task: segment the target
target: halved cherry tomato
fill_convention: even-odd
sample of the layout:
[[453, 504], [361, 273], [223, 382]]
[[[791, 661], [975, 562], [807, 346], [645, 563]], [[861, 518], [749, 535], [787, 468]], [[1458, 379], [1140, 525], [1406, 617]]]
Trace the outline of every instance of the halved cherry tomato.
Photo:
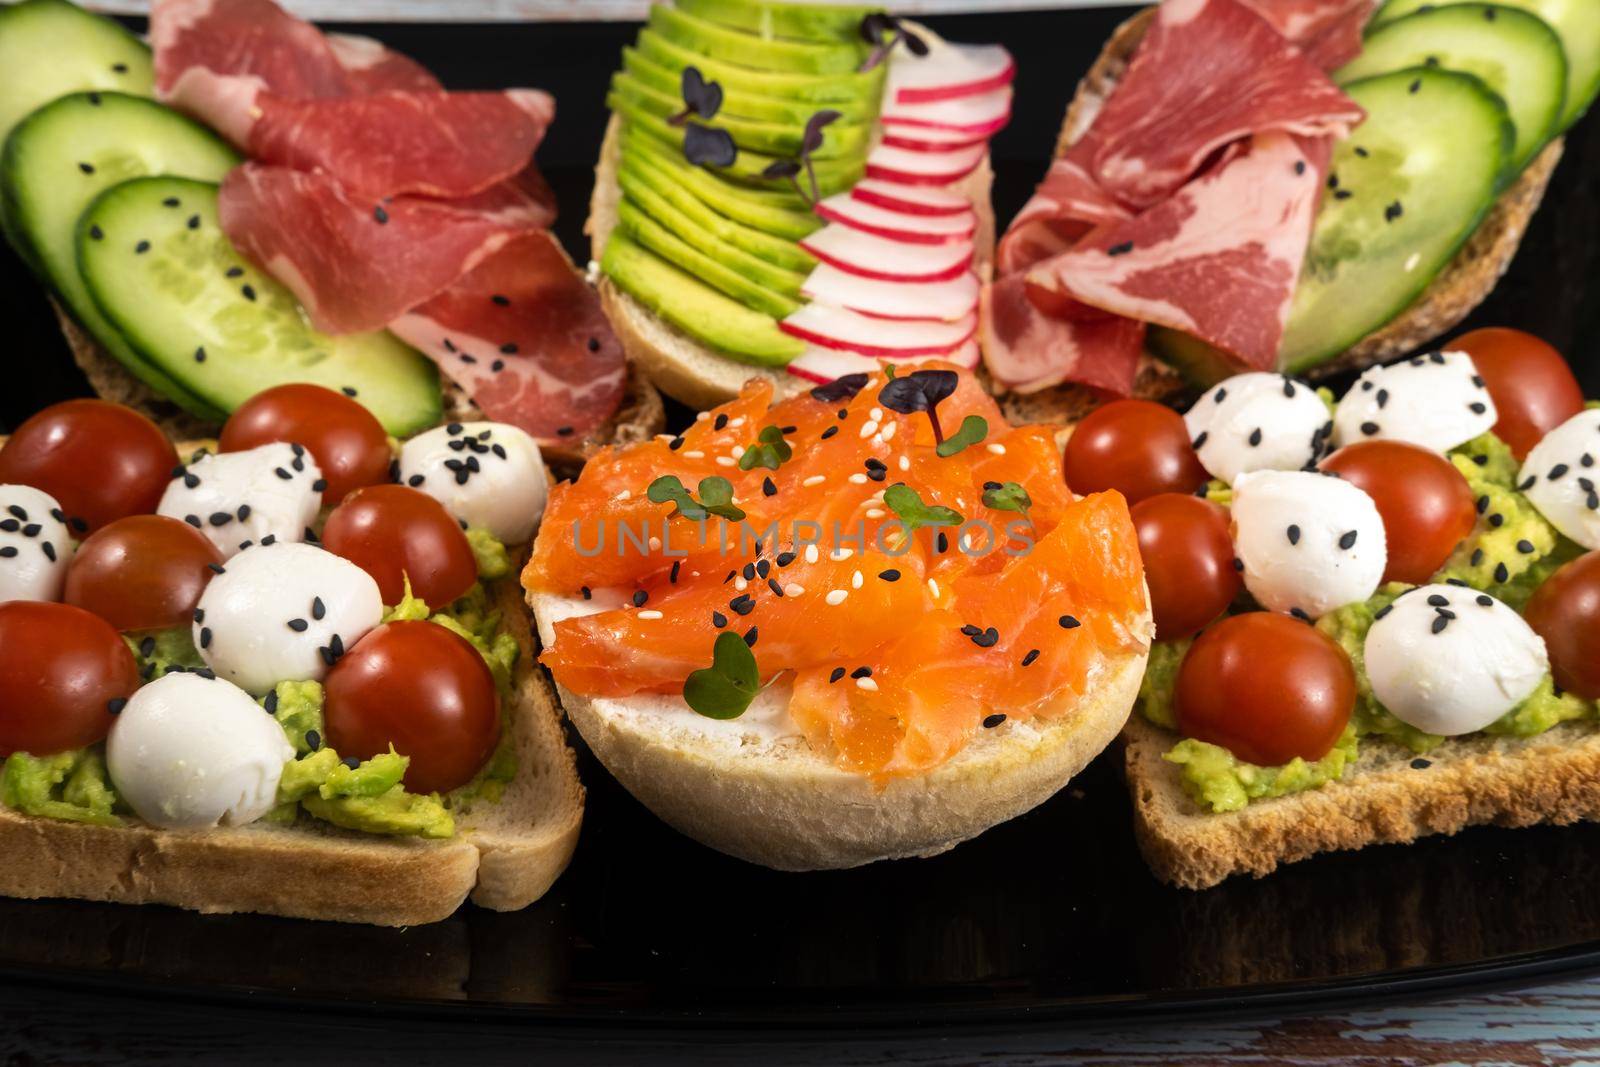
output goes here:
[[1189, 494], [1166, 493], [1147, 498], [1131, 508], [1147, 579], [1158, 640], [1171, 640], [1190, 636], [1221, 614], [1236, 597], [1242, 584], [1235, 566], [1227, 510]]
[[364, 759], [386, 752], [390, 745], [411, 760], [404, 781], [413, 792], [444, 792], [467, 784], [488, 759], [500, 735], [494, 678], [479, 653], [463, 638], [430, 621], [402, 621], [385, 624], [367, 634], [335, 665], [325, 680], [325, 724], [327, 740], [342, 755]]
[[1469, 353], [1495, 404], [1499, 418], [1493, 430], [1521, 461], [1544, 435], [1583, 409], [1585, 401], [1581, 388], [1566, 361], [1556, 349], [1539, 338], [1519, 330], [1504, 328], [1487, 328], [1469, 332], [1449, 343], [1448, 348]]
[[1207, 629], [1196, 639], [1179, 669], [1175, 697], [1176, 718], [1184, 735], [1225, 747], [1240, 759], [1263, 766], [1281, 765], [1298, 756], [1312, 762], [1327, 754], [1347, 726], [1356, 700], [1356, 676], [1347, 655], [1334, 641], [1307, 624], [1279, 613], [1251, 612], [1226, 618]]
[[40, 757], [83, 747], [105, 739], [115, 713], [140, 684], [137, 662], [126, 643], [105, 621], [80, 608], [60, 603], [12, 601], [0, 604], [0, 756], [22, 751]]
[[397, 604], [403, 595], [405, 579], [408, 575], [413, 594], [434, 607], [442, 607], [464, 594], [478, 578], [475, 557], [458, 521], [437, 501], [423, 492], [399, 485], [378, 485], [356, 490], [330, 514], [321, 537], [325, 548], [357, 564], [377, 581], [385, 604]]
[[1384, 580], [1424, 585], [1476, 525], [1473, 494], [1465, 478], [1448, 460], [1426, 449], [1396, 441], [1372, 441], [1348, 445], [1322, 461], [1321, 466], [1366, 492], [1373, 500], [1384, 523], [1388, 557]]
[[385, 431], [372, 413], [353, 399], [316, 384], [291, 383], [265, 390], [245, 402], [227, 419], [218, 442], [222, 452], [241, 451], [274, 442], [300, 443], [311, 452], [327, 484], [323, 494], [324, 504], [336, 504], [355, 488], [387, 482], [392, 457]]
[[1545, 640], [1556, 685], [1585, 699], [1600, 699], [1600, 551], [1589, 553], [1561, 567], [1538, 588], [1526, 606], [1524, 615], [1527, 622]]
[[200, 531], [179, 520], [159, 515], [138, 515], [122, 518], [96, 531], [79, 546], [66, 575], [64, 600], [98, 615], [119, 630], [153, 629], [188, 626], [203, 590], [214, 573], [210, 567], [223, 564], [223, 556]]
[[77, 399], [47, 407], [23, 422], [0, 450], [0, 483], [29, 485], [55, 497], [75, 533], [89, 532], [125, 516], [154, 512], [179, 460], [174, 446], [152, 421], [127, 407], [97, 399]]
[[1118, 400], [1101, 406], [1079, 422], [1068, 441], [1064, 452], [1064, 476], [1075, 493], [1084, 494], [1111, 489], [1121, 491], [1131, 506], [1148, 497], [1167, 492], [1191, 493], [1207, 481], [1207, 474], [1193, 448], [1181, 415], [1162, 405], [1144, 400]]

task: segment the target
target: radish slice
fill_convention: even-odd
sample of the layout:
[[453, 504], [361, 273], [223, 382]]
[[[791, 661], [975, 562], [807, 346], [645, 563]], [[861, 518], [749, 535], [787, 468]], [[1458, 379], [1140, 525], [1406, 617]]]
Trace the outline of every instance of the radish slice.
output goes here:
[[830, 224], [801, 240], [801, 247], [822, 262], [854, 275], [885, 280], [933, 282], [955, 278], [968, 271], [973, 257], [973, 243], [969, 240], [948, 242], [937, 245], [918, 245], [886, 239], [838, 224]]
[[850, 196], [854, 199], [902, 213], [920, 215], [963, 214], [972, 209], [967, 197], [953, 191], [868, 178], [860, 181], [850, 190]]
[[1007, 87], [986, 93], [927, 103], [912, 104], [890, 103], [883, 107], [880, 118], [887, 127], [928, 127], [979, 136], [988, 136], [1003, 128], [1010, 116], [1013, 89]]
[[964, 177], [976, 169], [987, 149], [985, 144], [943, 152], [912, 151], [883, 144], [878, 145], [866, 158], [866, 177], [915, 185], [947, 185]]
[[969, 271], [947, 281], [933, 282], [902, 282], [863, 278], [822, 263], [813, 270], [801, 287], [802, 294], [812, 300], [873, 316], [892, 319], [937, 319], [943, 321], [957, 321], [974, 311], [978, 302], [980, 286], [976, 275]]
[[899, 126], [883, 128], [881, 135], [881, 143], [910, 151], [939, 152], [966, 147], [986, 141], [988, 136], [926, 127]]
[[888, 239], [918, 244], [940, 244], [954, 240], [970, 240], [976, 229], [976, 213], [968, 209], [967, 213], [930, 216], [904, 213], [870, 204], [845, 194], [838, 194], [816, 203], [814, 211], [821, 218]]
[[974, 312], [953, 323], [930, 320], [898, 320], [878, 318], [823, 303], [810, 303], [779, 322], [780, 330], [813, 344], [874, 356], [903, 356], [932, 355], [953, 351], [976, 333], [977, 317]]
[[[918, 58], [905, 49], [892, 52], [884, 99], [901, 104], [928, 103], [980, 94], [1009, 85], [1015, 77], [1015, 62], [1003, 46], [951, 44], [928, 33], [924, 38], [929, 47], [929, 55]], [[923, 37], [920, 26], [916, 32]]]
[[876, 373], [886, 366], [911, 367], [934, 362], [946, 362], [967, 370], [977, 369], [980, 359], [979, 345], [975, 340], [968, 340], [952, 351], [926, 356], [880, 358], [865, 356], [853, 352], [810, 345], [786, 367], [789, 373], [817, 384], [822, 384], [853, 373]]

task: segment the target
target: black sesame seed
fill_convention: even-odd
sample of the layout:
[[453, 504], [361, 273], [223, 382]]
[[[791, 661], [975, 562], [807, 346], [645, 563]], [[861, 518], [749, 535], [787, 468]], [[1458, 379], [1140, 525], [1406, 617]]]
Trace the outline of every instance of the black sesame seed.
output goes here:
[[838, 425], [830, 425], [822, 432], [819, 439], [825, 440], [835, 435], [838, 431]]
[[1381, 409], [1385, 408], [1390, 396], [1388, 389], [1379, 389], [1375, 397], [1378, 407]]
[[1258, 426], [1251, 434], [1248, 440], [1248, 444], [1252, 447], [1256, 447], [1260, 445], [1263, 438], [1263, 431]]
[[1477, 596], [1476, 602], [1479, 606], [1486, 607], [1492, 607], [1495, 600], [1486, 594]]
[[941, 530], [936, 536], [935, 540], [936, 550], [940, 554], [945, 554], [948, 550], [948, 535]]
[[1208, 431], [1203, 431], [1192, 441], [1192, 448], [1197, 451], [1204, 447], [1208, 439]]
[[279, 466], [274, 469], [274, 474], [281, 479], [286, 480], [291, 480], [293, 476], [290, 472], [283, 467]]
[[1566, 475], [1570, 469], [1566, 463], [1558, 464], [1549, 471], [1547, 478], [1552, 481], [1557, 480]]
[[256, 292], [251, 285], [247, 284], [241, 287], [241, 294], [249, 301], [254, 302], [256, 299]]
[[878, 577], [882, 580], [888, 582], [893, 582], [898, 581], [901, 575], [899, 571], [891, 568], [879, 572]]
[[601, 347], [601, 343], [599, 339], [595, 337], [588, 338], [587, 347], [590, 352], [598, 352]]
[[294, 618], [287, 621], [287, 625], [292, 631], [299, 632], [305, 632], [308, 628], [309, 624], [304, 618]]
[[1468, 404], [1468, 409], [1475, 414], [1482, 415], [1487, 412], [1487, 407], [1483, 402], [1475, 401]]
[[776, 565], [781, 568], [787, 566], [795, 560], [796, 554], [791, 551], [782, 551], [775, 558]]
[[1365, 436], [1372, 436], [1376, 434], [1381, 430], [1377, 423], [1370, 421], [1361, 423], [1360, 430]]
[[[490, 367], [491, 371], [497, 373], [503, 370], [505, 365], [504, 360], [496, 359], [491, 363]], [[568, 433], [572, 432], [569, 426], [567, 429]]]
[[1071, 615], [1061, 615], [1058, 620], [1058, 625], [1064, 629], [1074, 629], [1081, 625], [1078, 619]]
[[252, 510], [249, 504], [241, 504], [237, 510], [236, 514], [239, 521], [246, 521], [250, 515]]
[[208, 627], [202, 627], [199, 638], [198, 647], [202, 649], [208, 648], [212, 638], [212, 630]]
[[104, 236], [103, 231], [99, 225], [95, 224], [89, 228], [89, 235], [91, 239], [97, 241], [102, 240]]
[[999, 634], [996, 628], [990, 626], [980, 634], [972, 637], [973, 643], [981, 648], [993, 647], [999, 641]]
[[91, 164], [87, 162], [80, 162], [76, 165], [82, 174], [91, 175], [95, 173], [95, 167]]
[[641, 607], [648, 601], [648, 592], [642, 589], [635, 591], [632, 597], [632, 603], [636, 608]]
[[753, 626], [743, 635], [745, 643], [749, 647], [753, 647], [756, 643], [758, 636], [758, 627]]
[[516, 354], [519, 350], [518, 345], [512, 342], [508, 342], [503, 344], [499, 347], [499, 351], [503, 354], [510, 355]]
[[1491, 527], [1498, 528], [1504, 524], [1505, 519], [1502, 513], [1497, 512], [1488, 516], [1488, 522]]
[[1439, 615], [1434, 620], [1430, 628], [1432, 633], [1436, 635], [1442, 633], [1449, 624], [1450, 618], [1444, 615]]
[[1021, 666], [1026, 667], [1035, 662], [1040, 654], [1040, 650], [1036, 648], [1030, 650], [1023, 658], [1021, 662]]
[[999, 726], [1006, 721], [1007, 716], [1002, 713], [996, 713], [985, 717], [982, 721], [982, 726], [986, 729], [992, 729]]
[[225, 277], [232, 279], [243, 276], [244, 272], [243, 268], [238, 266], [232, 266], [225, 273]]
[[151, 246], [149, 240], [141, 240], [135, 244], [134, 250], [136, 254], [141, 255], [149, 251]]
[[388, 212], [379, 204], [374, 208], [373, 215], [375, 221], [381, 225], [386, 224], [389, 220]]
[[208, 521], [213, 526], [221, 526], [233, 521], [233, 516], [226, 512], [219, 512], [211, 513]]
[[37, 523], [29, 523], [23, 527], [21, 532], [25, 537], [32, 538], [38, 536], [42, 529], [41, 525]]
[[720, 612], [714, 611], [712, 614], [712, 621], [715, 628], [720, 629], [726, 626], [728, 621], [727, 617]]
[[1403, 213], [1403, 205], [1398, 199], [1386, 207], [1384, 213], [1385, 220], [1391, 222], [1400, 217]]
[[1297, 524], [1292, 524], [1287, 527], [1286, 534], [1288, 540], [1291, 545], [1297, 545], [1301, 537], [1301, 529]]
[[1134, 247], [1134, 242], [1129, 240], [1110, 247], [1106, 249], [1107, 256], [1118, 256], [1132, 251]]
[[108, 700], [106, 705], [108, 713], [112, 715], [119, 715], [124, 709], [129, 701], [124, 697], [115, 697]]
[[1409, 93], [1414, 94], [1419, 91], [1422, 83], [1420, 79], [1417, 79], [1412, 82], [1408, 88]]
[[141, 655], [147, 658], [154, 654], [156, 643], [153, 636], [147, 636], [140, 641], [139, 651]]
[[1471, 565], [1475, 567], [1481, 565], [1485, 557], [1485, 551], [1480, 547], [1474, 550], [1471, 556], [1470, 561]]
[[491, 302], [500, 307], [508, 307], [511, 301], [506, 296], [499, 294], [495, 294], [491, 296]]
[[747, 615], [754, 609], [755, 603], [752, 597], [747, 594], [742, 594], [729, 602], [729, 607], [738, 614], [742, 616]]
[[1439, 607], [1447, 607], [1450, 602], [1446, 597], [1440, 594], [1432, 594], [1427, 597], [1427, 602], [1430, 606]]
[[773, 593], [780, 598], [784, 596], [782, 588], [776, 578], [767, 578], [767, 584]]
[[57, 558], [57, 553], [52, 543], [48, 541], [43, 541], [41, 545], [42, 552], [50, 562], [55, 562]]
[[762, 488], [763, 494], [768, 497], [775, 495], [778, 491], [777, 487], [770, 477], [763, 478]]
[[1353, 195], [1351, 191], [1346, 189], [1338, 189], [1333, 192], [1334, 198], [1340, 200], [1348, 199]]
[[1432, 762], [1426, 758], [1418, 757], [1411, 760], [1409, 766], [1414, 769], [1422, 770], [1431, 767]]
[[13, 546], [6, 546], [0, 549], [0, 557], [7, 558], [11, 558], [16, 557], [19, 553], [18, 547]]
[[1530, 475], [1517, 485], [1517, 490], [1521, 492], [1525, 492], [1536, 484], [1537, 479], [1535, 475]]
[[684, 443], [684, 439], [681, 435], [674, 438], [670, 441], [668, 446], [670, 451], [676, 451], [681, 448]]
[[850, 672], [850, 677], [857, 679], [865, 677], [871, 677], [873, 673], [872, 669], [867, 666], [861, 666]]
[[1525, 555], [1532, 554], [1536, 551], [1535, 547], [1532, 542], [1526, 539], [1522, 539], [1517, 542], [1516, 547], [1518, 552]]
[[829, 679], [830, 684], [835, 683], [844, 677], [846, 673], [845, 667], [836, 667], [830, 672]]
[[1307, 168], [1305, 160], [1297, 160], [1294, 165], [1294, 173], [1298, 176], [1303, 175]]
[[1477, 512], [1480, 516], [1485, 513], [1490, 503], [1490, 499], [1488, 495], [1481, 495], [1475, 503]]
[[192, 215], [186, 222], [187, 229], [196, 230], [199, 228], [201, 221], [199, 215]]
[[1357, 530], [1351, 530], [1343, 534], [1339, 539], [1338, 544], [1341, 549], [1346, 550], [1352, 549], [1357, 540], [1358, 534]]
[[1503, 583], [1509, 580], [1509, 570], [1505, 563], [1501, 562], [1496, 567], [1494, 574], [1494, 578], [1497, 583]]
[[1374, 615], [1374, 620], [1380, 620], [1384, 618], [1393, 611], [1393, 605], [1389, 604], [1378, 610]]
[[358, 769], [360, 765], [360, 761], [354, 757], [346, 757], [340, 762], [346, 767], [352, 770]]
[[1232, 562], [1235, 572], [1243, 572], [1245, 568], [1242, 559], [1235, 557]]
[[753, 563], [746, 563], [742, 569], [741, 573], [743, 578], [747, 581], [753, 580], [756, 576], [756, 570]]

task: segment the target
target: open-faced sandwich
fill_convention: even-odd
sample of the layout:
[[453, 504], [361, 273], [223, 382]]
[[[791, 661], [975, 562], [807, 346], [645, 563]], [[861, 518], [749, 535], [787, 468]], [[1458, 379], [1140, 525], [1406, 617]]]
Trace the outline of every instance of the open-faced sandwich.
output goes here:
[[1458, 337], [1447, 349], [1366, 370], [1341, 399], [1279, 374], [1255, 372], [1230, 377], [1206, 392], [1185, 416], [1140, 399], [1107, 403], [1077, 426], [1067, 444], [1066, 475], [1084, 489], [1116, 486], [1130, 495], [1158, 636], [1135, 714], [1126, 730], [1126, 767], [1140, 845], [1156, 874], [1179, 885], [1204, 888], [1240, 871], [1259, 875], [1315, 853], [1455, 831], [1470, 824], [1563, 823], [1600, 816], [1600, 405], [1588, 404], [1559, 353], [1528, 334], [1493, 328]]
[[536, 666], [515, 575], [546, 500], [546, 473], [537, 444], [524, 431], [499, 423], [449, 424], [396, 445], [366, 408], [336, 392], [305, 384], [276, 387], [241, 404], [215, 442], [174, 444], [142, 414], [103, 400], [71, 400], [30, 417], [0, 448], [0, 895], [65, 897], [397, 925], [441, 920], [468, 898], [491, 909], [519, 909], [542, 895], [570, 859], [581, 823], [583, 795], [548, 684]]
[[938, 359], [967, 369], [978, 366], [976, 307], [994, 243], [987, 142], [1009, 120], [1013, 63], [1004, 48], [946, 43], [924, 27], [893, 19], [875, 6], [788, 3], [781, 0], [677, 0], [656, 5], [610, 86], [611, 121], [599, 163], [588, 227], [606, 309], [629, 355], [663, 391], [700, 408], [727, 401], [754, 375], [765, 377], [783, 395], [850, 373], [874, 372], [881, 356], [901, 364]]
[[566, 712], [600, 760], [636, 796], [675, 828], [719, 850], [779, 869], [833, 868], [938, 853], [1046, 800], [1114, 738], [1126, 719], [1144, 667], [1152, 627], [1134, 531], [1123, 499], [1116, 492], [1077, 497], [1067, 487], [1051, 429], [1009, 427], [974, 377], [943, 366], [900, 372], [853, 374], [778, 403], [768, 380], [753, 379], [736, 399], [703, 415], [683, 434], [597, 455], [574, 483], [557, 484], [523, 581]]
[[1107, 394], [1161, 397], [1247, 371], [1314, 375], [1366, 366], [1415, 350], [1451, 329], [1489, 293], [1512, 257], [1562, 151], [1561, 133], [1586, 110], [1600, 84], [1600, 13], [1592, 5], [1526, 0], [1503, 4], [1391, 0], [1374, 14], [1374, 0], [1170, 0], [1124, 23], [1076, 90], [1049, 174], [998, 245], [996, 282], [986, 291], [981, 335], [988, 370], [1012, 394], [1004, 403], [1014, 418], [1067, 421]]
[[553, 99], [538, 90], [449, 93], [421, 66], [369, 39], [324, 34], [265, 0], [158, 0], [151, 9], [151, 49], [116, 24], [60, 0], [28, 0], [0, 9], [0, 215], [9, 241], [52, 292], [73, 350], [99, 393], [151, 413], [172, 436], [209, 434], [249, 396], [279, 383], [303, 381], [343, 390], [369, 408], [393, 435], [411, 434], [446, 419], [493, 419], [528, 431], [555, 460], [577, 459], [603, 441], [639, 439], [660, 427], [659, 397], [627, 376], [623, 353], [595, 295], [548, 231], [555, 204], [531, 158], [554, 114]]

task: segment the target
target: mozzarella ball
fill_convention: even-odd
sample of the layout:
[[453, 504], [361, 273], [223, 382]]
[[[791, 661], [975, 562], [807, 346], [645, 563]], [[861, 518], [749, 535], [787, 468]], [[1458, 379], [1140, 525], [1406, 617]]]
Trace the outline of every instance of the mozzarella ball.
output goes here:
[[1288, 612], [1315, 618], [1344, 605], [1369, 598], [1381, 582], [1387, 561], [1385, 528], [1373, 500], [1364, 491], [1342, 480], [1314, 472], [1259, 471], [1242, 475], [1234, 485], [1232, 519], [1236, 553], [1243, 566], [1244, 581], [1251, 594], [1268, 610]]
[[1364, 372], [1338, 405], [1334, 419], [1334, 442], [1337, 447], [1368, 440], [1394, 440], [1444, 453], [1490, 430], [1498, 420], [1496, 406], [1470, 357], [1464, 352], [1436, 352], [1391, 365], [1373, 367]]
[[1329, 430], [1327, 407], [1312, 388], [1281, 375], [1265, 373], [1247, 373], [1230, 378], [1208, 391], [1183, 417], [1202, 465], [1214, 477], [1231, 484], [1243, 473], [1260, 470], [1301, 470], [1315, 463], [1323, 452]]
[[452, 423], [420, 434], [405, 443], [399, 457], [399, 481], [432, 496], [466, 526], [485, 528], [504, 544], [514, 545], [529, 542], [547, 501], [548, 483], [541, 452], [532, 437], [517, 427], [491, 422]]
[[161, 828], [184, 830], [249, 824], [273, 809], [283, 767], [296, 754], [279, 723], [245, 692], [226, 681], [189, 672], [169, 673], [140, 688], [128, 701], [112, 725], [107, 740], [106, 756], [109, 775], [118, 793], [144, 821]]
[[1455, 736], [1482, 729], [1516, 707], [1534, 691], [1550, 668], [1544, 642], [1514, 610], [1493, 597], [1465, 587], [1441, 584], [1411, 589], [1378, 615], [1365, 638], [1364, 659], [1373, 694], [1383, 706], [1408, 725], [1432, 734]]
[[324, 481], [312, 455], [300, 445], [278, 442], [239, 452], [207, 454], [178, 469], [159, 502], [157, 513], [183, 520], [201, 530], [226, 557], [269, 536], [280, 542], [303, 541], [319, 512]]
[[1522, 469], [1519, 486], [1541, 515], [1567, 537], [1588, 549], [1600, 549], [1600, 433], [1600, 409], [1591, 409], [1579, 413], [1549, 432], [1529, 453]]
[[193, 641], [208, 666], [223, 678], [258, 696], [285, 680], [321, 680], [343, 652], [381, 622], [383, 607], [377, 582], [358, 566], [321, 548], [304, 544], [276, 542], [240, 551], [207, 586], [200, 599], [193, 628]]
[[50, 495], [30, 486], [9, 484], [0, 486], [0, 602], [15, 600], [55, 601], [61, 598], [66, 571], [75, 546], [57, 501]]

